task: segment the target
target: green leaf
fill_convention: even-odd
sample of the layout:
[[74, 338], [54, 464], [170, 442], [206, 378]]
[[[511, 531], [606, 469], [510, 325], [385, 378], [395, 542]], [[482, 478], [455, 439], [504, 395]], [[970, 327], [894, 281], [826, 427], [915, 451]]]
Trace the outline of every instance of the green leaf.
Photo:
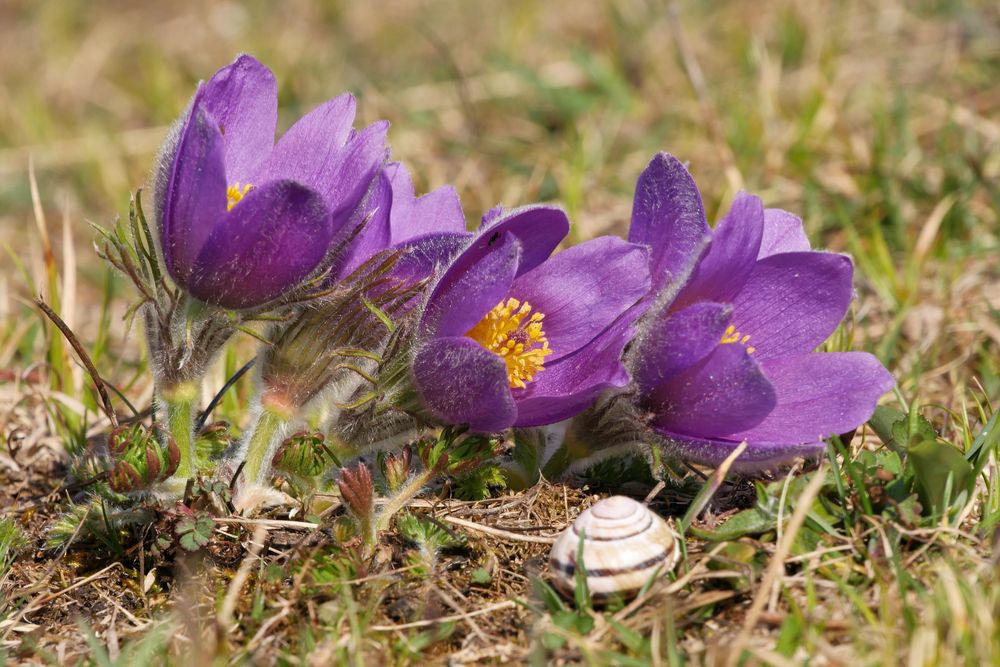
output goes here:
[[1000, 428], [998, 428], [998, 418], [1000, 418], [1000, 411], [995, 411], [981, 431], [969, 449], [966, 458], [976, 464], [977, 472], [982, 470], [988, 460], [988, 455], [1000, 442]]
[[542, 579], [538, 578], [533, 578], [532, 584], [535, 596], [541, 600], [550, 614], [567, 611], [567, 608], [562, 599], [552, 586]]
[[21, 551], [28, 545], [28, 539], [17, 525], [14, 520], [7, 517], [0, 519], [0, 577], [2, 577]]
[[645, 639], [643, 635], [617, 621], [612, 618], [608, 622], [613, 628], [618, 637], [626, 647], [633, 651], [638, 651], [642, 649]]
[[909, 448], [909, 461], [915, 476], [915, 487], [924, 508], [934, 513], [946, 511], [963, 491], [968, 491], [975, 479], [974, 471], [971, 465], [955, 447], [932, 440], [926, 440]]
[[472, 583], [480, 585], [489, 585], [492, 581], [492, 576], [487, 569], [481, 567], [474, 569], [470, 576]]
[[731, 541], [746, 536], [760, 534], [775, 529], [777, 525], [777, 519], [775, 515], [756, 507], [736, 513], [720, 526], [714, 530], [704, 530], [691, 526], [687, 531], [698, 538], [714, 542]]
[[907, 418], [900, 422], [896, 422], [893, 426], [892, 431], [894, 441], [903, 447], [908, 449], [913, 446], [918, 445], [926, 441], [932, 441], [936, 439], [937, 435], [933, 427], [928, 420], [921, 415], [913, 408]]
[[889, 447], [896, 445], [893, 436], [893, 428], [896, 423], [906, 420], [906, 414], [897, 408], [883, 405], [878, 405], [868, 423], [882, 441]]
[[590, 608], [590, 593], [587, 581], [587, 574], [586, 565], [584, 560], [585, 542], [585, 531], [581, 528], [579, 532], [579, 539], [576, 551], [576, 564], [574, 573], [575, 585], [575, 602], [578, 609], [583, 610]]
[[538, 480], [541, 463], [541, 457], [545, 447], [545, 430], [537, 428], [527, 428], [523, 429], [514, 429], [511, 434], [514, 442], [514, 448], [511, 462], [504, 467], [505, 480], [508, 487], [513, 490], [523, 490], [535, 484]]
[[432, 550], [461, 548], [466, 542], [463, 535], [456, 533], [450, 533], [441, 526], [433, 521], [411, 514], [404, 514], [396, 517], [396, 526], [400, 533], [409, 540], [421, 546]]
[[896, 505], [897, 514], [901, 522], [907, 526], [917, 526], [920, 522], [921, 507], [918, 501], [918, 495], [912, 495]]
[[179, 538], [179, 546], [188, 551], [196, 551], [207, 544], [210, 540], [214, 529], [214, 522], [210, 516], [203, 514], [185, 518], [178, 522], [175, 528], [175, 532]]

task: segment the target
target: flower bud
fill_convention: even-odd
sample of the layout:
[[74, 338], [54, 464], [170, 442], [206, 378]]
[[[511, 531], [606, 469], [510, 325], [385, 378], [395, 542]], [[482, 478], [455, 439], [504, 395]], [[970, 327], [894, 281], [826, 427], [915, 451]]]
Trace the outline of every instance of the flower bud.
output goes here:
[[332, 459], [324, 442], [324, 435], [317, 431], [300, 431], [285, 439], [279, 447], [272, 460], [272, 465], [276, 468], [300, 477], [316, 477], [324, 473]]
[[334, 386], [341, 388], [334, 402], [354, 401], [357, 394], [368, 396], [373, 394], [373, 374], [382, 358], [380, 354], [396, 325], [396, 320], [406, 313], [426, 284], [422, 281], [414, 282], [399, 278], [392, 272], [405, 251], [393, 250], [376, 254], [288, 323], [275, 329], [270, 336], [274, 343], [262, 352], [260, 363], [263, 402], [265, 406], [280, 405], [283, 409], [293, 411], [304, 406], [327, 387]]
[[157, 432], [138, 423], [117, 427], [109, 436], [108, 450], [115, 463], [108, 474], [108, 483], [112, 490], [119, 493], [125, 493], [144, 489], [167, 479], [177, 470], [181, 457], [179, 448], [171, 435], [167, 432], [154, 426]]
[[229, 423], [225, 421], [216, 421], [202, 427], [195, 438], [200, 460], [209, 460], [217, 458], [232, 445], [233, 439]]
[[406, 445], [399, 454], [391, 453], [380, 456], [380, 461], [382, 472], [387, 484], [389, 493], [394, 495], [405, 484], [411, 473], [412, 449]]
[[110, 472], [108, 478], [108, 483], [111, 489], [118, 493], [126, 493], [143, 487], [143, 479], [132, 465], [126, 461], [119, 461]]
[[353, 471], [346, 468], [342, 470], [338, 485], [345, 504], [352, 514], [363, 524], [368, 523], [373, 515], [374, 505], [374, 490], [370, 472], [365, 464], [361, 463]]

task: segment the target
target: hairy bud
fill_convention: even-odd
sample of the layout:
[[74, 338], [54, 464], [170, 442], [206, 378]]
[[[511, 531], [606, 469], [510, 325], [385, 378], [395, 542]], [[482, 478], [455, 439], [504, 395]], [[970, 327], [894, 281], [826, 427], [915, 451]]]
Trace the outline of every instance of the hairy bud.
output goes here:
[[370, 522], [374, 508], [374, 492], [371, 474], [366, 465], [361, 463], [353, 471], [346, 468], [342, 470], [338, 485], [345, 504], [358, 521], [364, 524]]
[[324, 435], [317, 431], [300, 431], [285, 439], [279, 447], [272, 460], [272, 465], [278, 469], [300, 477], [316, 477], [325, 472], [332, 460], [330, 453], [324, 442]]
[[179, 448], [171, 435], [158, 427], [148, 428], [141, 424], [131, 424], [116, 428], [109, 436], [108, 449], [114, 464], [108, 474], [108, 483], [113, 492], [126, 493], [147, 488], [168, 478], [177, 470], [181, 456]]
[[409, 446], [405, 446], [399, 454], [389, 453], [380, 456], [380, 466], [390, 494], [395, 494], [407, 481], [411, 473], [412, 450]]

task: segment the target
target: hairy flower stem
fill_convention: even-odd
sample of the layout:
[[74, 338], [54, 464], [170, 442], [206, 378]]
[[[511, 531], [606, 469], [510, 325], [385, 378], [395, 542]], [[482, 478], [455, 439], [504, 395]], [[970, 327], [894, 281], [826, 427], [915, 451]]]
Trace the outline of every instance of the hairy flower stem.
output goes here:
[[421, 492], [424, 487], [441, 473], [431, 469], [425, 469], [411, 478], [390, 498], [375, 518], [372, 540], [383, 531], [387, 530], [393, 517]]
[[180, 451], [180, 462], [173, 477], [179, 480], [185, 480], [195, 475], [198, 465], [195, 440], [193, 430], [194, 419], [200, 399], [200, 384], [196, 379], [161, 388], [159, 392], [160, 400], [164, 408], [168, 431], [173, 437]]
[[379, 541], [379, 536], [388, 529], [393, 517], [407, 505], [436, 477], [441, 474], [439, 470], [431, 469], [425, 469], [409, 479], [395, 494], [388, 498], [381, 511], [377, 513], [371, 512], [365, 517], [357, 517], [360, 529], [365, 558], [369, 558], [374, 554]]
[[293, 412], [285, 407], [265, 400], [262, 405], [260, 413], [251, 429], [247, 440], [245, 464], [243, 470], [243, 477], [249, 485], [262, 485], [267, 483], [271, 470], [271, 462], [294, 414]]

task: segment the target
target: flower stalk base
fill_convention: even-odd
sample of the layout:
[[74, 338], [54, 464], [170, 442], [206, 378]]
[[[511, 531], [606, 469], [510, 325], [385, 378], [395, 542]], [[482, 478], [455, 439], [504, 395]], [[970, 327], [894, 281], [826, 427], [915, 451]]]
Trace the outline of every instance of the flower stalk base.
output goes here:
[[172, 435], [180, 452], [180, 461], [172, 479], [185, 480], [194, 476], [198, 468], [198, 460], [193, 429], [194, 418], [201, 397], [200, 386], [197, 381], [189, 381], [163, 388], [160, 392], [160, 400], [163, 406], [168, 433]]

